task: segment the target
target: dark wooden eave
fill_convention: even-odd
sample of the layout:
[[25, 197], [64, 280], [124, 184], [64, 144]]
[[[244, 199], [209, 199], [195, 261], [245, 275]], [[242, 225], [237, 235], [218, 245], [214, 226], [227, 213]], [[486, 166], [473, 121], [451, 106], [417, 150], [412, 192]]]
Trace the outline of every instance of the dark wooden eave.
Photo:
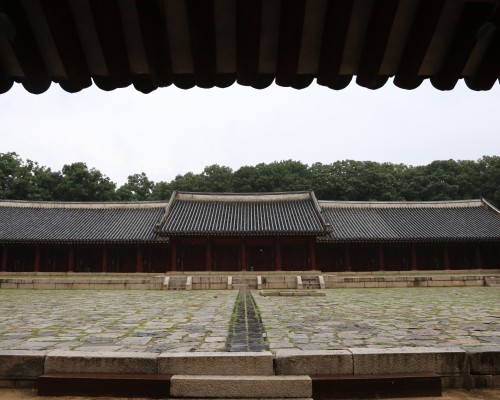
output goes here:
[[500, 0], [24, 0], [0, 0], [0, 15], [4, 23], [0, 25], [0, 93], [7, 92], [15, 82], [21, 83], [30, 93], [43, 93], [55, 82], [68, 92], [77, 92], [94, 84], [105, 91], [132, 85], [141, 92], [148, 93], [159, 87], [175, 86], [186, 89], [196, 86], [204, 88], [227, 87], [235, 83], [261, 89], [273, 84], [300, 89], [307, 87], [316, 79], [317, 83], [336, 90], [343, 89], [354, 79], [358, 85], [372, 89], [381, 88], [392, 76], [397, 87], [414, 90], [427, 78], [438, 90], [452, 90], [461, 78], [472, 90], [490, 90], [500, 77]]

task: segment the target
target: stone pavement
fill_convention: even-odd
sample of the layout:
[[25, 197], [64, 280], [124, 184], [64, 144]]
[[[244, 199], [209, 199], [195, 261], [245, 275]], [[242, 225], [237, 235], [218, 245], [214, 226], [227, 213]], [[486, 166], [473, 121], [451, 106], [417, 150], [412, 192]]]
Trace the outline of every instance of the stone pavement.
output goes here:
[[464, 347], [488, 345], [500, 346], [500, 288], [486, 287], [468, 288], [349, 289], [325, 290], [326, 297], [271, 296], [266, 297], [255, 294], [254, 297], [261, 314], [271, 350], [294, 348], [306, 350], [342, 349], [352, 347], [444, 346], [455, 346]]
[[[238, 291], [138, 291], [50, 290], [20, 290], [0, 289], [0, 350], [54, 350], [147, 352], [224, 351], [229, 324]], [[500, 346], [500, 287], [470, 287], [464, 288], [354, 289], [325, 290], [326, 297], [264, 297], [254, 290], [253, 295], [261, 314], [271, 350], [294, 348], [306, 350], [338, 349], [358, 347], [443, 346], [469, 347], [487, 345]]]
[[85, 290], [7, 290], [0, 290], [0, 350], [56, 350], [150, 352], [223, 351], [225, 345], [228, 328], [228, 323], [238, 291], [196, 291], [190, 292], [110, 290], [105, 291]]

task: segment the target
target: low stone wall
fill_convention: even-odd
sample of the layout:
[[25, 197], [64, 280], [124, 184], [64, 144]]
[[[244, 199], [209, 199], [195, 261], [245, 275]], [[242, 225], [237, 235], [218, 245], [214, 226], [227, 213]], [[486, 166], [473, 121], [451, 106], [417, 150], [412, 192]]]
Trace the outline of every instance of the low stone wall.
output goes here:
[[391, 374], [414, 372], [433, 372], [440, 375], [443, 387], [464, 389], [481, 388], [500, 388], [500, 346], [471, 348], [447, 347], [409, 347], [382, 349], [354, 348], [343, 350], [305, 351], [290, 349], [278, 350], [274, 356], [271, 352], [245, 353], [214, 352], [210, 353], [158, 353], [90, 352], [57, 350], [53, 351], [0, 351], [0, 388], [15, 388], [36, 387], [37, 378], [43, 374], [56, 373], [149, 374], [236, 375], [255, 376], [342, 375]]
[[132, 278], [128, 277], [120, 278], [110, 278], [94, 277], [90, 278], [82, 277], [52, 277], [0, 278], [0, 289], [67, 289], [65, 290], [78, 289], [123, 290], [162, 290], [164, 279], [163, 275], [158, 277], [140, 278]]

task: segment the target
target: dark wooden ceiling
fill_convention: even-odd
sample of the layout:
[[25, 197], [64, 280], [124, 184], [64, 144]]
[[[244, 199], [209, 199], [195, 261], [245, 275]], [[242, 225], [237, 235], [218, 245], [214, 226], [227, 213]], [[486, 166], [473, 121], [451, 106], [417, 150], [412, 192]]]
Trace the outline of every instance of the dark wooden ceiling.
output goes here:
[[438, 90], [452, 90], [461, 78], [472, 90], [490, 90], [500, 77], [500, 0], [113, 0], [0, 0], [0, 93], [8, 91], [16, 81], [32, 93], [44, 93], [53, 82], [69, 92], [77, 92], [93, 84], [106, 91], [133, 85], [138, 90], [145, 93], [171, 85], [186, 89], [196, 86], [204, 88], [227, 87], [235, 83], [261, 89], [275, 81], [277, 85], [302, 89], [314, 82], [336, 90], [343, 89], [354, 79], [358, 85], [372, 89], [380, 88], [393, 76], [395, 86], [405, 89], [415, 89], [427, 78]]

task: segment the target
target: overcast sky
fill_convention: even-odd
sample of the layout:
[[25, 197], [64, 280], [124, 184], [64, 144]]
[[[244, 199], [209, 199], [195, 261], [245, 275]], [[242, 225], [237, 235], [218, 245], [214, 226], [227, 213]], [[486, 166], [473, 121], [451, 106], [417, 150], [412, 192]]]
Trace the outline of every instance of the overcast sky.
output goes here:
[[291, 159], [310, 164], [317, 162], [327, 163], [347, 159], [403, 163], [410, 165], [426, 164], [437, 159], [477, 159], [485, 155], [500, 155], [500, 84], [487, 92], [473, 92], [461, 81], [452, 92], [437, 91], [427, 81], [414, 91], [401, 90], [389, 82], [381, 89], [373, 91], [357, 86], [353, 81], [346, 90], [334, 91], [313, 83], [309, 88], [298, 90], [273, 86], [261, 91], [234, 85], [226, 89], [197, 89], [183, 90], [173, 87], [159, 89], [148, 95], [141, 94], [131, 87], [107, 93], [94, 87], [69, 95], [55, 84], [43, 95], [31, 95], [19, 84], [0, 97], [0, 152], [16, 152], [24, 159], [31, 159], [59, 171], [64, 164], [83, 161], [91, 168], [97, 168], [119, 185], [125, 182], [128, 175], [144, 172], [154, 181], [169, 181], [177, 175], [191, 171], [199, 174], [206, 165], [216, 164], [229, 166], [235, 170], [241, 166]]

